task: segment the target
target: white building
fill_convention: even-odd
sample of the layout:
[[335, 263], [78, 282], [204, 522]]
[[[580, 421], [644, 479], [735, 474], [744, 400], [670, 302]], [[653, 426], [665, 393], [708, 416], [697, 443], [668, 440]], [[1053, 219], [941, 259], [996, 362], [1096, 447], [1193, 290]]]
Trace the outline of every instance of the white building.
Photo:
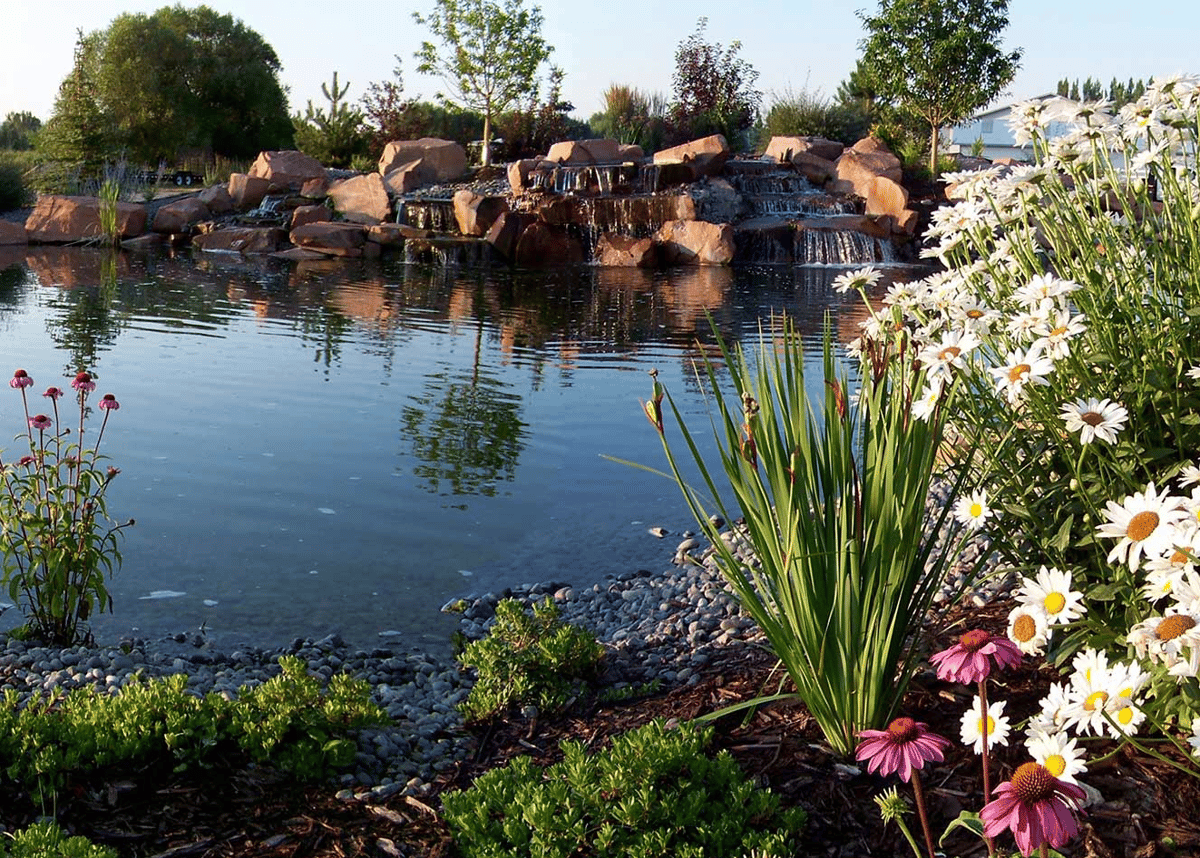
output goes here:
[[[965, 123], [950, 129], [950, 140], [946, 150], [949, 153], [973, 154], [973, 147], [982, 142], [980, 156], [992, 161], [1002, 158], [1011, 158], [1018, 161], [1033, 161], [1033, 153], [1030, 145], [1018, 146], [1009, 123], [1013, 105], [1009, 104], [977, 114]], [[1052, 139], [1068, 132], [1072, 127], [1069, 123], [1052, 120], [1045, 129], [1046, 139]], [[1038, 101], [1055, 98], [1054, 94], [1044, 94], [1028, 100]]]

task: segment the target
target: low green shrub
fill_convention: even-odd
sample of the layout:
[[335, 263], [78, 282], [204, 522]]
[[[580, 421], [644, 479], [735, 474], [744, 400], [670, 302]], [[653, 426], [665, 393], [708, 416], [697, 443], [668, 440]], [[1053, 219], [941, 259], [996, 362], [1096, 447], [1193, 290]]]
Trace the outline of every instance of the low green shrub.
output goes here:
[[0, 856], [11, 858], [118, 858], [118, 853], [111, 849], [94, 844], [80, 836], [69, 836], [52, 822], [39, 822], [14, 835], [6, 842], [4, 838], [0, 838]]
[[563, 741], [563, 761], [544, 769], [525, 756], [480, 777], [468, 790], [448, 793], [443, 797], [443, 812], [463, 858], [539, 855], [554, 858], [586, 854], [594, 858], [660, 856], [699, 858], [706, 856], [789, 856], [797, 854], [798, 835], [807, 817], [801, 808], [781, 809], [779, 796], [753, 786], [726, 750], [711, 758], [703, 752], [711, 741], [712, 729], [686, 725], [673, 730], [656, 721], [614, 739], [610, 749], [589, 755], [581, 742]]
[[477, 668], [478, 677], [467, 698], [459, 707], [466, 720], [482, 720], [501, 713], [512, 706], [533, 704], [543, 711], [559, 709], [593, 676], [604, 650], [590, 633], [560, 621], [557, 606], [549, 599], [534, 606], [531, 616], [517, 600], [505, 599], [497, 605], [494, 624], [485, 638], [467, 644], [458, 658], [462, 666]]
[[773, 136], [817, 136], [851, 145], [866, 135], [869, 130], [869, 117], [854, 104], [845, 104], [829, 100], [819, 92], [787, 89], [771, 96], [771, 105], [762, 121], [762, 131], [759, 136], [760, 148], [764, 148]]
[[33, 166], [33, 154], [29, 152], [0, 151], [0, 212], [22, 208], [31, 204], [33, 197], [32, 191], [27, 182], [27, 173]]

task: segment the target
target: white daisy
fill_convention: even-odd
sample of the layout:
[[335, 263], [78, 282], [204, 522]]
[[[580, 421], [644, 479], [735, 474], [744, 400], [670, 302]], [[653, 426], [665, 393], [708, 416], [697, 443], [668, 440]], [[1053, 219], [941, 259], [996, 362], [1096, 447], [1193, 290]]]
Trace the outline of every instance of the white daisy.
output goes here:
[[1106, 558], [1110, 562], [1127, 562], [1129, 569], [1135, 572], [1143, 555], [1148, 558], [1162, 557], [1171, 549], [1176, 525], [1189, 515], [1181, 506], [1181, 499], [1169, 495], [1167, 488], [1159, 495], [1152, 481], [1144, 492], [1126, 497], [1120, 504], [1108, 500], [1104, 514], [1107, 521], [1096, 529], [1096, 535], [1119, 539]]
[[1183, 466], [1179, 478], [1180, 486], [1183, 487], [1200, 484], [1200, 468], [1189, 463]]
[[1186, 373], [1189, 379], [1196, 383], [1200, 384], [1200, 365], [1190, 368]]
[[1043, 611], [1027, 605], [1017, 605], [1008, 615], [1007, 637], [1017, 645], [1023, 653], [1030, 655], [1042, 655], [1050, 635], [1049, 624]]
[[1136, 624], [1127, 635], [1127, 640], [1140, 658], [1149, 658], [1164, 665], [1170, 674], [1180, 679], [1195, 675], [1200, 668], [1200, 619], [1189, 613], [1169, 611], [1165, 616], [1149, 618]]
[[927, 421], [931, 418], [941, 397], [943, 386], [941, 378], [930, 378], [926, 383], [920, 397], [912, 404], [911, 413], [916, 419]]
[[993, 512], [988, 504], [987, 490], [981, 489], [969, 495], [958, 499], [955, 504], [954, 511], [955, 518], [969, 529], [975, 531], [982, 527], [986, 519], [992, 516]]
[[995, 378], [996, 393], [1004, 395], [1010, 405], [1015, 405], [1022, 401], [1026, 385], [1048, 385], [1047, 375], [1054, 371], [1054, 363], [1042, 355], [1040, 349], [1033, 347], [1026, 351], [1016, 350], [1006, 354], [1006, 365], [988, 370]]
[[1181, 613], [1185, 613], [1194, 616], [1200, 616], [1200, 574], [1193, 569], [1181, 571], [1175, 582], [1170, 595], [1177, 610]]
[[834, 279], [831, 284], [834, 291], [844, 293], [853, 290], [863, 290], [877, 283], [883, 277], [882, 272], [870, 266], [858, 270], [845, 272]]
[[1072, 403], [1064, 403], [1060, 415], [1068, 431], [1080, 433], [1081, 444], [1087, 444], [1097, 437], [1110, 444], [1115, 444], [1118, 431], [1124, 428], [1129, 416], [1127, 410], [1120, 404], [1106, 398], [1101, 400], [1090, 398], [1077, 400]]
[[[983, 749], [983, 735], [984, 725], [980, 703], [980, 698], [976, 695], [971, 708], [961, 717], [961, 739], [963, 744], [973, 747], [976, 754], [981, 754]], [[1003, 714], [1006, 701], [996, 701], [987, 707], [987, 732], [989, 749], [998, 745], [1007, 746], [1010, 729], [1009, 720]]]
[[1066, 683], [1052, 683], [1046, 695], [1040, 702], [1040, 712], [1030, 718], [1026, 731], [1027, 737], [1038, 731], [1050, 733], [1060, 732], [1064, 728], [1065, 720], [1065, 712], [1072, 702], [1073, 697], [1070, 685]]
[[963, 369], [965, 365], [965, 358], [971, 351], [980, 345], [980, 341], [976, 335], [969, 331], [947, 331], [942, 335], [940, 340], [927, 346], [919, 353], [918, 358], [932, 375], [947, 375], [953, 369]]
[[1187, 740], [1192, 749], [1192, 754], [1200, 759], [1200, 716], [1193, 719], [1191, 726], [1192, 736]]
[[1078, 784], [1077, 775], [1087, 772], [1084, 754], [1078, 747], [1078, 740], [1060, 732], [1054, 733], [1035, 731], [1025, 740], [1025, 746], [1034, 760], [1045, 767], [1056, 778], [1065, 782]]
[[1068, 623], [1082, 616], [1086, 609], [1083, 592], [1072, 590], [1070, 573], [1051, 567], [1041, 566], [1035, 578], [1023, 578], [1021, 585], [1017, 592], [1017, 599], [1020, 604], [1043, 612], [1051, 625]]
[[1059, 309], [1051, 317], [1035, 326], [1032, 332], [1040, 338], [1034, 344], [1041, 344], [1045, 352], [1053, 359], [1060, 360], [1070, 355], [1070, 341], [1087, 331], [1084, 314], [1071, 315], [1068, 309]]
[[1055, 301], [1068, 295], [1082, 287], [1072, 281], [1060, 279], [1051, 274], [1040, 274], [1034, 276], [1030, 281], [1015, 291], [1013, 295], [1014, 299], [1029, 308], [1037, 307], [1047, 299]]

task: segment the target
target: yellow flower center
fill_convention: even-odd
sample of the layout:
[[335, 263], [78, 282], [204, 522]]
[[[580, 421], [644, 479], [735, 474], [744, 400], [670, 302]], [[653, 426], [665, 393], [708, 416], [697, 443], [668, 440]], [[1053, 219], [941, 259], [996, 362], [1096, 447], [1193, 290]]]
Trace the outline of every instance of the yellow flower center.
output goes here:
[[1132, 707], [1125, 707], [1118, 712], [1117, 717], [1118, 722], [1124, 726], [1129, 726], [1133, 720], [1134, 714]]
[[1056, 778], [1060, 777], [1064, 773], [1066, 765], [1065, 759], [1060, 754], [1052, 754], [1045, 760], [1044, 765], [1050, 774]]
[[971, 309], [966, 312], [966, 317], [970, 319], [981, 319], [984, 315], [984, 311], [977, 309]]
[[1082, 422], [1094, 427], [1100, 425], [1104, 420], [1103, 415], [1095, 411], [1089, 411], [1087, 412], [1080, 413], [1079, 418]]
[[1013, 636], [1019, 643], [1025, 643], [1033, 639], [1036, 633], [1036, 623], [1032, 617], [1028, 614], [1020, 614], [1015, 620], [1013, 626]]
[[1067, 332], [1068, 328], [1065, 326], [1057, 326], [1049, 332], [1051, 337], [1057, 336], [1061, 336]]
[[[993, 737], [995, 730], [995, 720], [989, 715], [986, 720], [987, 732], [988, 736]], [[977, 730], [982, 737], [984, 730], [984, 720], [981, 716], [977, 725]]]
[[961, 353], [961, 349], [954, 346], [950, 346], [939, 352], [939, 358], [944, 361], [950, 361], [958, 357]]
[[971, 517], [976, 518], [980, 517], [983, 512], [983, 508], [982, 504], [978, 502], [975, 502], [970, 505], [969, 512]]
[[1047, 612], [1052, 615], [1056, 615], [1064, 609], [1066, 602], [1065, 596], [1058, 592], [1051, 592], [1045, 598], [1043, 603]]
[[1109, 695], [1103, 691], [1096, 691], [1089, 695], [1084, 702], [1084, 709], [1089, 712], [1094, 711], [1099, 707], [1102, 707], [1107, 700]]
[[1011, 780], [1013, 791], [1024, 804], [1029, 805], [1048, 799], [1053, 796], [1055, 789], [1055, 778], [1046, 767], [1035, 762], [1029, 762], [1018, 767]]
[[1136, 514], [1131, 519], [1127, 528], [1127, 535], [1132, 541], [1137, 542], [1143, 541], [1153, 533], [1159, 524], [1160, 518], [1156, 512], [1146, 510]]
[[1166, 618], [1157, 626], [1156, 633], [1159, 640], [1165, 641], [1175, 639], [1196, 626], [1196, 620], [1187, 615], [1177, 614]]
[[1008, 373], [1008, 380], [1014, 384], [1022, 380], [1031, 370], [1031, 366], [1026, 363], [1021, 363], [1011, 368]]

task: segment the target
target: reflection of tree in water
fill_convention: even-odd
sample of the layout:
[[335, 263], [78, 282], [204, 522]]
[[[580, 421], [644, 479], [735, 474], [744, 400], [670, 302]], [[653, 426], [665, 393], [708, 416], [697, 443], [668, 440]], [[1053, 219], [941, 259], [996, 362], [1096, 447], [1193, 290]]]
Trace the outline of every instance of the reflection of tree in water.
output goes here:
[[56, 314], [47, 319], [47, 330], [54, 342], [72, 357], [63, 370], [68, 375], [73, 375], [80, 370], [94, 370], [98, 363], [99, 353], [110, 348], [124, 325], [124, 319], [113, 310], [117, 292], [116, 253], [108, 253], [100, 260], [99, 283], [94, 286], [78, 286], [57, 292], [50, 305]]
[[22, 288], [26, 281], [26, 273], [18, 266], [0, 267], [0, 314], [14, 310], [18, 308]]
[[481, 318], [477, 323], [474, 359], [470, 377], [457, 377], [447, 368], [427, 375], [422, 392], [402, 409], [402, 432], [411, 439], [414, 459], [413, 473], [427, 491], [445, 496], [483, 495], [495, 496], [498, 481], [513, 481], [525, 433], [525, 424], [520, 418], [521, 399], [506, 390], [507, 385], [480, 365], [484, 322]]
[[347, 339], [347, 335], [354, 327], [353, 321], [339, 312], [327, 306], [304, 308], [300, 311], [297, 328], [301, 341], [310, 345], [315, 345], [314, 362], [328, 368], [339, 361], [342, 347]]

